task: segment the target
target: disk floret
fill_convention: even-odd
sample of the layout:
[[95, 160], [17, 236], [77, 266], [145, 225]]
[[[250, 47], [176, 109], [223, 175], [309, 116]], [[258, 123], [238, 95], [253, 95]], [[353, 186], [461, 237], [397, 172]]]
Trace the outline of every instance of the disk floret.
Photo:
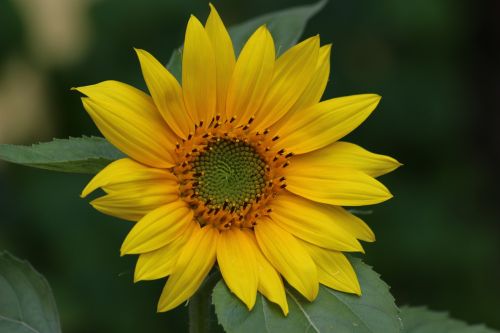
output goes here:
[[265, 172], [265, 168], [266, 164], [250, 145], [238, 140], [238, 141], [219, 138], [208, 144], [206, 151], [197, 156], [192, 163], [194, 172], [196, 176], [194, 190], [198, 197], [210, 208], [222, 208], [226, 205], [237, 210], [241, 209], [245, 203], [248, 203], [263, 194], [266, 185]]
[[215, 117], [207, 128], [203, 128], [203, 124], [196, 126], [194, 134], [189, 135], [187, 139], [177, 145], [176, 153], [178, 160], [177, 166], [173, 168], [174, 174], [178, 177], [180, 186], [180, 196], [193, 209], [195, 220], [202, 225], [210, 224], [222, 230], [233, 227], [246, 228], [253, 228], [258, 218], [270, 214], [269, 202], [286, 186], [286, 180], [283, 174], [283, 169], [289, 165], [290, 154], [286, 154], [284, 150], [274, 147], [278, 137], [272, 136], [268, 130], [260, 132], [251, 129], [252, 117], [246, 125], [236, 127], [232, 125], [234, 119], [221, 122], [219, 117]]

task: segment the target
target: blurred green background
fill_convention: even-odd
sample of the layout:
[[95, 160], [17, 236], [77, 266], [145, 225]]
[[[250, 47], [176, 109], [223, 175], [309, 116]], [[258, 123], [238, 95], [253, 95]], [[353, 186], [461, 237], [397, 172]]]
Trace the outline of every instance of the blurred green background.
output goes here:
[[[442, 0], [402, 1], [334, 0], [309, 23], [305, 37], [320, 33], [324, 43], [333, 43], [331, 80], [325, 98], [372, 91], [384, 96], [378, 109], [349, 139], [371, 150], [397, 157], [405, 166], [382, 179], [396, 196], [392, 201], [374, 207], [374, 213], [364, 217], [377, 234], [377, 243], [367, 245], [365, 258], [391, 287], [399, 304], [426, 305], [435, 310], [449, 310], [453, 316], [475, 323], [484, 322], [499, 329], [500, 229], [498, 207], [499, 133], [499, 55], [496, 17], [500, 3]], [[208, 4], [202, 1], [108, 0], [0, 0], [0, 143], [31, 143], [61, 137], [99, 134], [82, 107], [78, 95], [69, 88], [113, 78], [145, 88], [132, 47], [144, 48], [166, 62], [173, 48], [181, 44], [186, 23], [191, 12], [204, 21], [208, 13]], [[164, 281], [132, 284], [135, 257], [119, 258], [120, 245], [131, 223], [100, 215], [78, 196], [90, 176], [53, 173], [14, 165], [0, 164], [0, 247], [32, 263], [51, 283], [59, 307], [64, 333], [94, 332], [182, 332], [186, 330], [186, 311], [183, 307], [165, 314], [155, 314], [156, 304]], [[241, 2], [223, 0], [214, 2], [226, 23], [230, 25], [263, 13], [305, 3], [301, 1], [287, 0]]]

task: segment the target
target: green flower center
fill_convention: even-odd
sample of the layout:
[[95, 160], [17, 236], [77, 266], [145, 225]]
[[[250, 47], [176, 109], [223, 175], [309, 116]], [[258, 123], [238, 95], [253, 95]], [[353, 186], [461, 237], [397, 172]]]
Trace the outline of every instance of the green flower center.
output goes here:
[[195, 192], [199, 198], [203, 200], [207, 206], [219, 208], [233, 208], [238, 209], [242, 207], [247, 203], [258, 198], [264, 191], [266, 182], [265, 173], [265, 169], [266, 165], [258, 153], [249, 145], [243, 142], [226, 139], [218, 139], [209, 144], [206, 150], [199, 155], [192, 163], [195, 174]]

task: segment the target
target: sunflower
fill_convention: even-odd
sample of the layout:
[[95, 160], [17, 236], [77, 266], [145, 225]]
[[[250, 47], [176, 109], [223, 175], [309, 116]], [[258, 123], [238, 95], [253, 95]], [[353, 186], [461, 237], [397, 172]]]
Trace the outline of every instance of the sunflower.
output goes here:
[[136, 50], [150, 95], [123, 83], [112, 81], [74, 88], [86, 96], [82, 98], [84, 107], [104, 136], [128, 157], [112, 162], [94, 177], [82, 192], [82, 198], [100, 187], [107, 194], [90, 202], [101, 213], [136, 222], [121, 247], [121, 254], [139, 254], [134, 276], [135, 281], [168, 278], [158, 303], [158, 312], [173, 309], [193, 295], [212, 268], [217, 265], [227, 286], [251, 310], [255, 304], [257, 291], [280, 306], [286, 316], [288, 309], [283, 279], [311, 302], [316, 298], [320, 283], [336, 290], [361, 295], [361, 290], [354, 271], [343, 252], [364, 252], [359, 240], [373, 242], [374, 234], [364, 222], [341, 207], [376, 204], [389, 199], [392, 194], [375, 178], [400, 166], [397, 161], [389, 157], [372, 153], [354, 144], [338, 141], [365, 120], [378, 104], [380, 96], [373, 94], [356, 95], [320, 101], [329, 77], [330, 45], [320, 46], [319, 35], [309, 38], [292, 47], [276, 58], [274, 41], [266, 26], [261, 26], [250, 37], [236, 59], [230, 37], [217, 11], [212, 5], [205, 27], [192, 15], [187, 25], [182, 56], [182, 86], [165, 67], [146, 51]]

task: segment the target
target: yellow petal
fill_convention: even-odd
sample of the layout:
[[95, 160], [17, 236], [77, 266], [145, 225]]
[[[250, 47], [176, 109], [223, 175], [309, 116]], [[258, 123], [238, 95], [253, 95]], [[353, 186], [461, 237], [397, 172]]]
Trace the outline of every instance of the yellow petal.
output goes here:
[[98, 188], [101, 187], [107, 192], [115, 192], [132, 188], [143, 187], [147, 187], [150, 183], [148, 182], [163, 183], [171, 185], [177, 184], [177, 178], [167, 170], [148, 167], [133, 160], [128, 158], [122, 158], [124, 159], [117, 160], [109, 164], [94, 177], [82, 191], [81, 197], [85, 197]]
[[372, 94], [366, 94], [335, 98], [322, 102], [297, 112], [293, 113], [282, 126], [277, 133], [280, 138], [277, 144], [296, 154], [303, 154], [326, 146], [338, 140], [353, 130], [363, 122], [375, 108], [380, 100], [380, 96]]
[[303, 92], [313, 76], [317, 62], [319, 50], [319, 36], [314, 36], [292, 47], [276, 60], [274, 74], [271, 85], [265, 98], [255, 117], [254, 126], [257, 130], [265, 130], [273, 124], [289, 111]]
[[314, 74], [307, 86], [293, 106], [283, 117], [277, 124], [273, 125], [273, 129], [277, 129], [281, 128], [281, 124], [286, 122], [289, 117], [296, 112], [311, 106], [319, 102], [328, 83], [330, 71], [330, 60], [331, 44], [320, 47], [318, 60]]
[[140, 49], [135, 49], [139, 59], [143, 75], [149, 91], [157, 107], [164, 119], [172, 130], [180, 137], [186, 139], [189, 134], [194, 131], [194, 123], [185, 109], [182, 91], [181, 87], [173, 75], [157, 60], [149, 53]]
[[316, 245], [334, 250], [345, 251], [355, 251], [364, 252], [361, 246], [354, 234], [343, 228], [342, 225], [333, 219], [335, 216], [329, 214], [328, 210], [322, 209], [321, 205], [316, 203], [286, 192], [281, 194], [272, 202], [270, 206], [272, 210], [271, 217], [273, 221], [295, 236]]
[[389, 191], [382, 183], [362, 172], [356, 170], [310, 166], [294, 166], [292, 162], [286, 171], [286, 177], [287, 189], [291, 192], [309, 199], [315, 201], [338, 206], [357, 206], [374, 204], [389, 200], [392, 196]]
[[373, 177], [377, 177], [390, 172], [402, 165], [396, 160], [388, 156], [372, 153], [355, 144], [339, 141], [318, 150], [305, 154], [294, 157], [293, 163], [295, 167], [311, 165], [329, 168], [339, 168], [354, 169], [365, 173]]
[[361, 295], [361, 289], [355, 272], [352, 266], [346, 257], [341, 252], [324, 249], [309, 243], [301, 241], [301, 243], [307, 250], [317, 265], [318, 271], [319, 282], [333, 289], [354, 294]]
[[127, 155], [144, 164], [159, 168], [166, 168], [171, 167], [175, 164], [173, 156], [176, 138], [162, 118], [151, 98], [141, 91], [123, 83], [115, 81], [105, 81], [94, 85], [74, 88], [89, 97], [82, 98], [83, 105], [103, 135], [115, 146]]
[[316, 298], [318, 291], [318, 280], [316, 267], [310, 256], [305, 249], [296, 238], [268, 218], [262, 218], [255, 228], [255, 232], [258, 243], [265, 256], [277, 271], [281, 273], [289, 283], [305, 297], [311, 301]]
[[256, 239], [254, 233], [250, 231], [244, 230], [244, 233], [251, 242], [253, 248], [252, 251], [255, 255], [257, 265], [258, 279], [258, 291], [270, 301], [278, 304], [281, 308], [285, 316], [288, 314], [289, 310], [285, 292], [284, 284], [280, 275], [267, 259], [264, 256], [260, 249]]
[[187, 242], [178, 258], [173, 272], [170, 276], [164, 288], [159, 301], [158, 308], [159, 312], [167, 311], [176, 307], [185, 301], [195, 293], [214, 264], [216, 257], [217, 239], [219, 235], [219, 231], [209, 225], [205, 227], [194, 231], [191, 239]]
[[216, 113], [225, 117], [226, 113], [225, 108], [226, 108], [227, 92], [229, 84], [235, 64], [235, 58], [232, 41], [218, 13], [213, 5], [209, 4], [211, 10], [205, 26], [205, 29], [210, 39], [215, 54], [217, 99]]
[[343, 208], [339, 206], [335, 206], [317, 203], [322, 207], [319, 209], [323, 209], [327, 210], [334, 220], [346, 230], [352, 234], [358, 239], [368, 242], [375, 242], [375, 235], [368, 225], [362, 220], [358, 217]]
[[133, 221], [137, 221], [150, 212], [159, 207], [174, 201], [178, 200], [179, 196], [178, 191], [178, 184], [173, 184], [170, 182], [144, 182], [133, 186], [128, 189], [123, 188], [118, 191], [114, 191], [104, 196], [98, 198], [90, 202], [93, 207], [102, 213], [123, 219]]
[[146, 215], [134, 226], [125, 239], [121, 248], [121, 255], [130, 254], [135, 254], [148, 252], [156, 250], [169, 243], [181, 235], [193, 220], [193, 212], [183, 200], [177, 200], [152, 211]]
[[183, 53], [182, 66], [182, 85], [184, 96], [184, 100], [186, 108], [197, 125], [203, 121], [204, 126], [208, 126], [215, 115], [216, 99], [216, 66], [214, 52], [209, 38], [203, 26], [196, 17], [191, 16], [188, 23], [186, 31]]
[[229, 85], [226, 109], [227, 118], [236, 117], [236, 124], [246, 124], [252, 116], [254, 116], [261, 105], [271, 83], [273, 76], [273, 71], [275, 59], [275, 49], [273, 40], [271, 34], [265, 26], [261, 26], [252, 35], [246, 43], [241, 52], [236, 63], [232, 77]]
[[134, 282], [145, 280], [153, 280], [165, 277], [172, 273], [181, 250], [193, 233], [194, 229], [200, 229], [198, 222], [191, 221], [181, 235], [166, 245], [156, 250], [141, 254], [138, 259], [135, 270], [134, 278]]
[[253, 308], [255, 304], [258, 283], [257, 266], [255, 255], [255, 247], [241, 229], [233, 228], [221, 233], [218, 239], [217, 250], [217, 260], [224, 280], [229, 288], [240, 300], [244, 302], [249, 310]]

